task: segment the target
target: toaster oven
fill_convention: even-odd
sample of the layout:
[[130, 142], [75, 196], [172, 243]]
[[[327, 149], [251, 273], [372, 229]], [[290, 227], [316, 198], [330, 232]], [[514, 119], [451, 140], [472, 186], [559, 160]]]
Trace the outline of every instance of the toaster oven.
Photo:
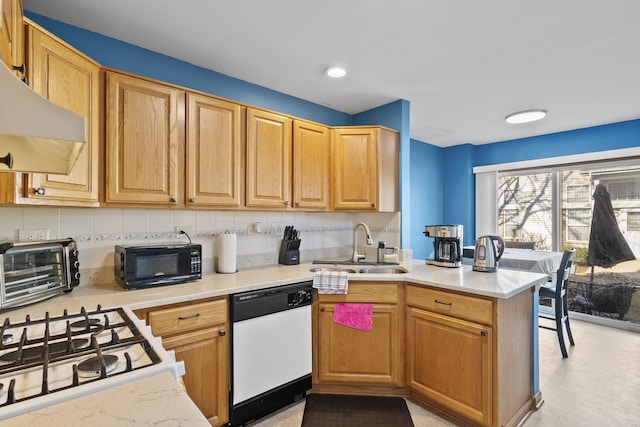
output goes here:
[[80, 278], [77, 243], [71, 238], [54, 240], [14, 242], [0, 241], [0, 310], [19, 307], [41, 301], [70, 291], [79, 285]]

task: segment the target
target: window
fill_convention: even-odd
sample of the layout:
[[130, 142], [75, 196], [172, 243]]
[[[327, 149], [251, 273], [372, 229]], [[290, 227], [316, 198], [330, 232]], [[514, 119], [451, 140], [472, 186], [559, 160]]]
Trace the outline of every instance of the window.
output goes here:
[[640, 212], [627, 212], [627, 231], [640, 231]]
[[520, 187], [520, 181], [518, 176], [511, 176], [509, 177], [505, 177], [500, 186], [503, 196], [503, 204], [505, 205], [518, 203], [517, 197]]
[[589, 185], [567, 185], [567, 203], [586, 203], [590, 202], [590, 190]]
[[518, 209], [505, 209], [502, 211], [503, 217], [503, 235], [506, 238], [510, 238], [516, 235], [518, 230], [519, 225], [518, 216]]
[[591, 218], [591, 209], [567, 209], [567, 240], [572, 241], [589, 241], [589, 233]]
[[[569, 247], [576, 247], [575, 270], [570, 277], [568, 295], [572, 302], [570, 308], [578, 317], [600, 323], [599, 318], [624, 320], [626, 328], [629, 322], [635, 327], [640, 325], [640, 300], [631, 297], [633, 290], [640, 288], [640, 281], [636, 264], [619, 262], [616, 266], [616, 273], [612, 274], [607, 269], [589, 268], [588, 253], [594, 200], [592, 194], [597, 184], [604, 184], [609, 193], [618, 228], [635, 256], [640, 260], [640, 146], [629, 151], [631, 155], [618, 159], [602, 158], [606, 153], [594, 153], [589, 156], [567, 156], [561, 159], [554, 158], [487, 166], [473, 167], [476, 178], [476, 231], [499, 235], [506, 240], [536, 241], [536, 250], [561, 251]], [[622, 295], [608, 296], [619, 289], [610, 285], [620, 284], [622, 279], [627, 284]]]
[[608, 182], [607, 188], [611, 196], [611, 200], [640, 200], [640, 178], [631, 178], [624, 180], [619, 180]]

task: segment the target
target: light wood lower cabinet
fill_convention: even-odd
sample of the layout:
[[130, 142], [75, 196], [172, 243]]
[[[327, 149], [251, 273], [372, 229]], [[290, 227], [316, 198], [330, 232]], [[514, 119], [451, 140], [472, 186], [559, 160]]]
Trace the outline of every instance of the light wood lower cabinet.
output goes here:
[[525, 291], [508, 299], [496, 299], [452, 292], [421, 286], [407, 285], [406, 291], [406, 376], [412, 399], [443, 412], [467, 424], [490, 426], [516, 426], [534, 407], [532, 392], [532, 368], [531, 291]]
[[186, 372], [183, 378], [187, 392], [190, 397], [213, 426], [224, 425], [228, 420], [229, 345], [227, 308], [228, 304], [226, 297], [207, 301], [157, 307], [136, 311], [137, 315], [148, 322], [154, 335], [162, 337], [162, 342], [165, 349], [174, 351], [177, 360], [184, 362]]
[[[401, 342], [401, 317], [398, 311], [398, 285], [391, 283], [350, 283], [348, 295], [319, 295], [316, 306], [317, 318], [315, 325], [317, 337], [316, 368], [314, 373], [318, 384], [327, 383], [382, 385], [400, 386], [402, 381]], [[333, 322], [335, 303], [374, 303], [371, 331], [360, 330]]]
[[469, 419], [484, 425], [489, 425], [491, 418], [492, 386], [492, 329], [488, 327], [415, 308], [409, 307], [406, 314], [407, 376], [409, 387], [441, 405], [454, 410]]

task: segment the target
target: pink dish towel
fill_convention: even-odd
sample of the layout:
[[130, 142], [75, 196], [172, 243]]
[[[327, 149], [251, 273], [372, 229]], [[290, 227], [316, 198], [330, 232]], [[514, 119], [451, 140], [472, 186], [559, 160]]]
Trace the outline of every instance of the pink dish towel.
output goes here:
[[360, 330], [368, 331], [372, 329], [373, 304], [338, 303], [336, 303], [334, 307], [333, 321], [336, 323]]

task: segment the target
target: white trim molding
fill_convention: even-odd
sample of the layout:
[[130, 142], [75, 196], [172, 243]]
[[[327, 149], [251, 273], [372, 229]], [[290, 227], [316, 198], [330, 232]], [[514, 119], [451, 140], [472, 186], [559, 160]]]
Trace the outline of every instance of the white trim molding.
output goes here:
[[473, 174], [495, 171], [502, 171], [520, 169], [540, 168], [566, 164], [591, 162], [607, 160], [620, 159], [631, 157], [640, 156], [640, 147], [632, 147], [630, 148], [609, 150], [579, 154], [563, 156], [552, 157], [530, 160], [480, 166], [473, 167]]

